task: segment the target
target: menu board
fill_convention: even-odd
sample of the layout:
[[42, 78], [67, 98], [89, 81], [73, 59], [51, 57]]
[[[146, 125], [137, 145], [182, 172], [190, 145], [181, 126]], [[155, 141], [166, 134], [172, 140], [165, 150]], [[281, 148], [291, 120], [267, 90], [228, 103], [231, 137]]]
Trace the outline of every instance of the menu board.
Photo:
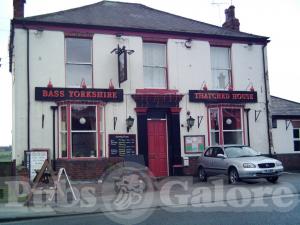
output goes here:
[[132, 134], [110, 134], [109, 137], [109, 153], [110, 157], [123, 157], [126, 155], [136, 155], [136, 135]]
[[40, 170], [44, 163], [48, 158], [48, 150], [33, 150], [31, 151], [25, 151], [26, 157], [26, 165], [29, 171], [30, 176], [30, 180], [33, 180], [37, 173], [36, 174], [36, 170]]
[[204, 151], [205, 145], [205, 136], [203, 135], [191, 135], [189, 136], [184, 136], [184, 141], [185, 153], [189, 154], [198, 153], [202, 153]]

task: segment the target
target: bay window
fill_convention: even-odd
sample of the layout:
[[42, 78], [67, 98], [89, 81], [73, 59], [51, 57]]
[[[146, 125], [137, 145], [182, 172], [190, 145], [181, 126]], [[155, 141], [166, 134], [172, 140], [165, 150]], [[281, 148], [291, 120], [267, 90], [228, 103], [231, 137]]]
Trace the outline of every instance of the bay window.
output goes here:
[[243, 134], [241, 116], [242, 116], [241, 111], [241, 109], [237, 108], [222, 108], [223, 128], [223, 136], [224, 144], [243, 144]]
[[214, 108], [210, 109], [210, 131], [211, 143], [212, 145], [216, 145], [220, 144], [219, 139], [220, 132], [219, 125], [219, 109], [217, 108]]
[[92, 87], [92, 39], [72, 38], [66, 38], [66, 87], [80, 87], [83, 79], [88, 87]]
[[102, 111], [102, 107], [97, 105], [73, 104], [68, 104], [66, 105], [60, 106], [60, 124], [59, 128], [60, 140], [60, 157], [76, 158], [77, 157], [101, 157], [103, 150], [103, 134]]
[[211, 47], [211, 68], [212, 74], [213, 88], [215, 89], [219, 89], [223, 90], [227, 88], [232, 85], [231, 76], [231, 69], [230, 54], [230, 50], [229, 48], [221, 47]]
[[224, 107], [217, 107], [213, 108], [209, 108], [209, 118], [210, 124], [209, 122], [210, 134], [210, 144], [212, 145], [225, 144], [223, 145], [234, 144], [244, 144], [243, 136], [244, 132], [243, 127], [243, 117], [242, 112], [243, 114], [242, 108]]
[[143, 46], [143, 63], [144, 83], [144, 87], [147, 88], [167, 88], [167, 77], [166, 56], [166, 45], [164, 44], [152, 43], [144, 43]]

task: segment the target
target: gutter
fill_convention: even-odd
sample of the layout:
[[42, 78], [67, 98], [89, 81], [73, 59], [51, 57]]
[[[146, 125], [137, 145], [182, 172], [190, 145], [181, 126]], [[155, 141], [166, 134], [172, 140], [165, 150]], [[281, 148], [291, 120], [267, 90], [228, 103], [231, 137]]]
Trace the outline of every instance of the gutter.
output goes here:
[[30, 150], [30, 116], [30, 70], [29, 65], [30, 67], [30, 62], [29, 55], [30, 57], [29, 50], [30, 45], [29, 36], [29, 29], [27, 28], [25, 28], [27, 32], [27, 150]]
[[272, 143], [270, 129], [270, 111], [269, 107], [268, 88], [267, 81], [268, 71], [266, 71], [265, 53], [265, 49], [267, 45], [267, 43], [265, 43], [262, 48], [263, 65], [264, 81], [265, 96], [266, 106], [266, 116], [267, 122], [268, 140], [269, 154], [271, 157], [272, 153], [271, 149]]

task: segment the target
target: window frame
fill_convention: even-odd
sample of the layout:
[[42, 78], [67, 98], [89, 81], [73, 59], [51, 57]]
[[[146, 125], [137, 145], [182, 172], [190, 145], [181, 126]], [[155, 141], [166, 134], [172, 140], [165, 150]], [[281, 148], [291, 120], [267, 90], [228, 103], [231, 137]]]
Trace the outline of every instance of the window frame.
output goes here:
[[[65, 103], [58, 106], [58, 159], [94, 159], [99, 159], [105, 156], [105, 148], [106, 150], [105, 141], [105, 133], [104, 114], [105, 110], [103, 104], [95, 103], [96, 104], [90, 103]], [[72, 119], [72, 105], [78, 105], [91, 106], [95, 107], [96, 129], [92, 131], [76, 130], [75, 133], [96, 133], [96, 157], [79, 157], [73, 156], [72, 141], [72, 135], [74, 132], [71, 127]], [[64, 158], [62, 155], [61, 143], [62, 145], [61, 136], [62, 131], [61, 128], [61, 108], [66, 106], [67, 124], [67, 132], [66, 130], [67, 136], [67, 154]]]
[[[213, 89], [216, 90], [226, 90], [230, 87], [234, 88], [233, 87], [233, 82], [232, 65], [232, 51], [231, 46], [224, 46], [214, 45], [210, 45], [210, 50], [211, 70], [211, 74]], [[228, 61], [229, 67], [225, 69], [223, 68], [214, 68], [212, 64], [212, 48], [217, 48], [228, 49]], [[228, 72], [228, 85], [223, 88], [219, 88], [215, 87], [214, 77], [212, 72], [216, 70], [227, 70]]]
[[[94, 78], [93, 57], [93, 38], [91, 37], [79, 37], [69, 36], [65, 35], [64, 43], [65, 57], [65, 87], [68, 88], [80, 88], [80, 86], [72, 85], [68, 85], [67, 82], [67, 75], [68, 77], [67, 70], [67, 65], [90, 65], [91, 67], [91, 85], [87, 84], [88, 89], [89, 88], [93, 88], [94, 86]], [[91, 62], [69, 62], [67, 58], [67, 39], [76, 39], [80, 40], [81, 39], [90, 40], [91, 45], [90, 54], [91, 54], [90, 56]], [[86, 78], [85, 81], [86, 83]]]
[[[296, 140], [298, 142], [300, 142], [300, 127], [293, 127], [292, 131], [293, 129], [293, 137], [292, 135], [293, 139], [293, 148], [294, 152], [300, 152], [300, 150], [296, 150], [295, 148], [295, 144]], [[297, 130], [298, 130], [299, 134], [299, 137], [297, 138], [294, 137], [294, 131]], [[297, 121], [298, 123], [298, 120], [294, 120]]]
[[[143, 82], [144, 89], [169, 89], [168, 68], [168, 56], [167, 51], [168, 49], [167, 42], [151, 41], [145, 41], [144, 39], [143, 44], [143, 76], [144, 84]], [[147, 44], [151, 44], [164, 45], [165, 55], [164, 53], [165, 61], [165, 67], [159, 66], [145, 65], [144, 58], [144, 52], [145, 50], [144, 45]], [[165, 76], [164, 78], [165, 82], [165, 86], [163, 87], [156, 87], [146, 86], [145, 83], [145, 74], [144, 69], [145, 67], [152, 68], [164, 68]]]
[[[219, 133], [219, 143], [215, 145], [224, 145], [224, 131], [227, 132], [235, 131], [238, 132], [242, 132], [242, 141], [241, 145], [245, 145], [245, 133], [244, 114], [244, 107], [242, 106], [230, 106], [224, 105], [218, 106], [209, 106], [207, 107], [208, 123], [208, 141], [210, 146], [212, 142], [212, 137], [211, 133], [214, 132], [211, 128], [211, 121], [210, 110], [213, 109], [218, 109], [218, 113]], [[231, 130], [224, 130], [223, 127], [223, 109], [239, 109], [240, 111], [241, 125], [241, 129]]]

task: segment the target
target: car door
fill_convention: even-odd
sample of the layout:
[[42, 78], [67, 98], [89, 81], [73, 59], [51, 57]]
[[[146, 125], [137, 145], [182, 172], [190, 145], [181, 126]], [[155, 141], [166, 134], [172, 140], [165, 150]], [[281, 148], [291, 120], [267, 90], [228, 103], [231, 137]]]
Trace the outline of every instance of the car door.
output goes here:
[[201, 165], [203, 166], [205, 170], [208, 175], [212, 174], [212, 154], [213, 148], [208, 148], [205, 152], [203, 158], [202, 162], [201, 160]]
[[220, 158], [216, 156], [219, 154], [225, 155], [224, 154], [224, 152], [222, 148], [220, 147], [214, 147], [212, 153], [212, 172], [215, 174], [226, 174], [227, 166], [226, 159]]

